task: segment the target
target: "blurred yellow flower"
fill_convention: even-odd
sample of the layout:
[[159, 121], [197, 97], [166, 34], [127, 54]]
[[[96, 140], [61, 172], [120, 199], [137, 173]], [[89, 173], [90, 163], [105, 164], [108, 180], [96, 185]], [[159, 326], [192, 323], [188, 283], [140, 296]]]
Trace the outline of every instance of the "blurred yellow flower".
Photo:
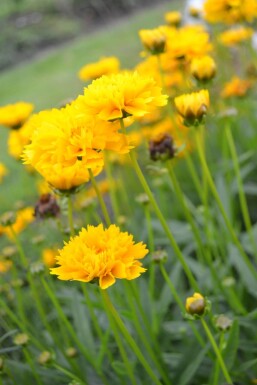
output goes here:
[[208, 22], [212, 23], [216, 23], [223, 22], [221, 23], [231, 24], [244, 21], [248, 22], [252, 22], [257, 16], [257, 0], [206, 0], [204, 4], [204, 17]]
[[209, 99], [209, 94], [208, 90], [202, 90], [188, 94], [184, 94], [179, 96], [174, 99], [175, 106], [179, 115], [184, 118], [184, 124], [188, 125], [192, 125], [201, 123], [202, 119], [206, 114], [210, 104]]
[[165, 51], [166, 43], [166, 37], [164, 29], [161, 27], [157, 27], [159, 28], [151, 29], [143, 29], [139, 31], [139, 36], [143, 45], [144, 45], [145, 49], [151, 53], [153, 55], [161, 54]]
[[215, 62], [213, 58], [207, 55], [202, 57], [196, 58], [193, 59], [190, 66], [190, 71], [193, 76], [198, 80], [204, 82], [210, 80], [215, 76], [216, 72], [216, 66]]
[[51, 249], [47, 248], [42, 251], [42, 259], [45, 265], [50, 268], [51, 267], [52, 267], [56, 264], [56, 260], [55, 258], [58, 253], [58, 251], [54, 249]]
[[186, 300], [186, 306], [185, 304], [186, 310], [187, 312], [192, 315], [203, 315], [206, 307], [205, 300], [203, 296], [199, 293], [194, 293], [192, 297], [188, 297]]
[[221, 43], [227, 46], [233, 46], [246, 40], [251, 38], [254, 32], [255, 31], [251, 28], [241, 27], [237, 28], [234, 28], [226, 31], [219, 35], [219, 39]]
[[165, 13], [164, 18], [165, 16], [165, 21], [166, 21], [168, 25], [173, 26], [177, 26], [181, 23], [182, 17], [181, 13], [177, 11], [171, 11], [173, 12], [169, 12]]
[[0, 107], [0, 125], [1, 125], [14, 129], [19, 129], [29, 117], [31, 113], [34, 108], [34, 105], [30, 103], [22, 102], [17, 102], [17, 103], [4, 106]]
[[5, 165], [1, 162], [0, 163], [0, 183], [2, 183], [3, 179], [8, 173], [8, 171]]
[[167, 96], [161, 93], [161, 88], [157, 86], [155, 81], [151, 78], [145, 77], [135, 72], [134, 73], [126, 72], [102, 77], [93, 81], [84, 91], [84, 96], [80, 96], [77, 100], [83, 104], [83, 110], [90, 115], [106, 121], [112, 121], [126, 117], [130, 115], [137, 117], [143, 116], [152, 111], [158, 106], [163, 106], [167, 104]]
[[1, 258], [0, 261], [0, 274], [3, 274], [9, 271], [11, 268], [13, 264], [13, 262], [7, 259], [5, 259]]
[[126, 232], [121, 232], [117, 226], [112, 225], [105, 230], [102, 224], [96, 227], [92, 226], [87, 226], [87, 230], [83, 227], [78, 236], [72, 237], [69, 243], [66, 243], [63, 249], [59, 251], [60, 255], [56, 257], [57, 264], [61, 266], [51, 269], [51, 274], [57, 275], [60, 280], [76, 280], [84, 282], [88, 282], [97, 281], [102, 289], [106, 289], [115, 283], [116, 278], [129, 280], [134, 279], [141, 275], [146, 270], [139, 261], [146, 255], [148, 251], [142, 242], [134, 244], [133, 237]]
[[97, 62], [91, 63], [86, 65], [81, 68], [78, 74], [78, 76], [81, 80], [86, 81], [97, 79], [103, 75], [107, 75], [111, 74], [116, 73], [119, 71], [120, 64], [119, 60], [115, 57], [103, 57]]
[[[27, 207], [25, 208], [17, 211], [16, 213], [16, 217], [13, 224], [12, 223], [12, 228], [15, 233], [18, 234], [24, 230], [30, 223], [34, 221], [35, 217], [34, 216], [34, 208], [32, 207]], [[13, 239], [13, 235], [12, 231], [9, 226], [0, 226], [0, 232], [6, 234], [8, 238]]]
[[252, 81], [246, 79], [242, 79], [238, 77], [234, 76], [230, 81], [226, 83], [221, 93], [222, 98], [238, 97], [242, 97], [246, 95], [247, 91], [251, 88], [252, 84]]

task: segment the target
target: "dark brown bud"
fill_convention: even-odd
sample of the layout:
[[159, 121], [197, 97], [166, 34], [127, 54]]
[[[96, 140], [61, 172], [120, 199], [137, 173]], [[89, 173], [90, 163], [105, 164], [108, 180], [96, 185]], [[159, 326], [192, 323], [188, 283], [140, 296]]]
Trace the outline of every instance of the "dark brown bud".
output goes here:
[[157, 139], [151, 140], [149, 143], [150, 158], [154, 161], [161, 160], [165, 160], [170, 159], [174, 157], [176, 153], [176, 150], [173, 139], [170, 135], [166, 134], [161, 137]]
[[53, 194], [48, 193], [41, 195], [41, 196], [39, 200], [36, 204], [35, 206], [35, 210], [34, 214], [36, 218], [41, 219], [45, 219], [51, 217], [56, 217], [58, 216], [60, 212], [60, 208]]

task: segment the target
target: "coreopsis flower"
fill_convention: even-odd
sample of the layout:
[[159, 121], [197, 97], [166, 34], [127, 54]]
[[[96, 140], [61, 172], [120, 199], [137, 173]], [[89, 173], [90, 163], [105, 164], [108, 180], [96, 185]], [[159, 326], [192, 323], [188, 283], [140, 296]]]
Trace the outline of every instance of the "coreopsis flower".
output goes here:
[[139, 36], [143, 45], [144, 45], [145, 49], [151, 53], [153, 55], [157, 55], [162, 53], [165, 51], [166, 43], [166, 39], [165, 30], [161, 27], [157, 27], [159, 28], [151, 29], [143, 29], [139, 31]]
[[198, 18], [200, 17], [202, 12], [201, 13], [201, 9], [193, 6], [190, 6], [188, 10], [188, 12], [191, 17]]
[[51, 249], [47, 248], [42, 251], [42, 258], [43, 262], [46, 266], [50, 268], [56, 265], [56, 260], [55, 258], [58, 253], [59, 252], [55, 249]]
[[8, 272], [11, 268], [13, 264], [13, 262], [11, 260], [3, 258], [1, 258], [0, 261], [0, 274], [4, 274]]
[[81, 68], [78, 74], [79, 78], [84, 81], [88, 81], [96, 79], [102, 76], [103, 75], [107, 75], [111, 74], [116, 73], [119, 71], [120, 64], [119, 60], [115, 57], [104, 57], [99, 60], [99, 61], [92, 63], [86, 65]]
[[189, 125], [197, 125], [202, 122], [203, 119], [206, 114], [209, 107], [209, 94], [208, 90], [201, 90], [199, 91], [188, 94], [184, 94], [179, 96], [174, 99], [175, 106], [179, 114], [184, 120], [184, 124]]
[[220, 42], [226, 46], [233, 46], [235, 45], [251, 38], [254, 32], [253, 28], [240, 27], [239, 28], [235, 28], [225, 31], [221, 34], [220, 33], [219, 38]]
[[224, 98], [237, 97], [241, 97], [245, 96], [247, 92], [252, 86], [252, 81], [247, 79], [242, 79], [236, 76], [226, 83], [220, 95]]
[[216, 65], [214, 59], [210, 56], [207, 55], [202, 57], [196, 58], [193, 59], [190, 66], [190, 71], [193, 76], [199, 81], [204, 82], [206, 82], [210, 80], [215, 76], [216, 72]]
[[204, 315], [206, 307], [205, 298], [199, 293], [194, 293], [192, 297], [188, 297], [186, 300], [186, 304], [185, 305], [187, 313], [188, 313], [193, 316], [197, 315], [198, 316]]
[[34, 221], [35, 217], [34, 216], [34, 208], [32, 207], [26, 207], [16, 212], [16, 218], [14, 215], [9, 225], [7, 222], [5, 226], [1, 226], [0, 229], [1, 233], [2, 233], [6, 234], [8, 238], [13, 239], [13, 234], [11, 229], [10, 228], [10, 224], [12, 227], [13, 231], [17, 234], [18, 234], [24, 230], [30, 223]]
[[17, 102], [17, 103], [4, 106], [0, 107], [0, 125], [2, 125], [12, 129], [19, 129], [25, 122], [29, 117], [31, 113], [34, 108], [34, 105], [30, 103], [22, 102]]
[[151, 112], [157, 107], [166, 105], [168, 96], [161, 93], [161, 88], [157, 86], [155, 81], [151, 78], [145, 77], [135, 72], [125, 72], [122, 73], [105, 76], [95, 80], [86, 88], [85, 87], [84, 95], [79, 97], [74, 103], [75, 104], [80, 102], [84, 112], [93, 117], [98, 118], [104, 121], [113, 121], [130, 116], [140, 117]]
[[252, 22], [257, 16], [257, 0], [206, 0], [204, 4], [204, 17], [208, 22], [213, 23], [221, 23], [231, 24], [241, 22]]
[[56, 261], [59, 266], [51, 269], [51, 274], [56, 274], [60, 280], [75, 280], [85, 282], [98, 282], [101, 289], [106, 289], [115, 283], [116, 278], [132, 280], [141, 275], [146, 269], [142, 267], [140, 260], [146, 255], [148, 251], [143, 243], [134, 243], [133, 236], [125, 232], [121, 232], [117, 226], [113, 225], [106, 229], [105, 230], [102, 224], [96, 227], [90, 225], [80, 231], [79, 235], [72, 238], [64, 247], [56, 258]]
[[89, 180], [89, 168], [95, 176], [102, 170], [104, 162], [103, 157], [103, 150], [109, 149], [121, 153], [125, 153], [129, 151], [130, 147], [127, 142], [125, 135], [118, 133], [117, 125], [99, 120], [91, 116], [89, 118], [80, 107], [80, 103], [75, 104], [73, 103], [60, 110], [54, 109], [41, 116], [41, 120], [39, 119], [37, 128], [33, 133], [30, 144], [25, 147], [24, 154], [24, 159], [26, 164], [31, 164], [46, 180], [51, 186], [59, 190], [71, 190], [84, 183]]
[[180, 12], [176, 11], [171, 11], [173, 12], [169, 12], [165, 13], [164, 18], [165, 16], [165, 21], [166, 21], [168, 25], [177, 27], [178, 26], [180, 25], [182, 18], [182, 16]]
[[8, 173], [8, 171], [6, 167], [3, 163], [0, 162], [0, 183], [2, 183], [3, 179]]

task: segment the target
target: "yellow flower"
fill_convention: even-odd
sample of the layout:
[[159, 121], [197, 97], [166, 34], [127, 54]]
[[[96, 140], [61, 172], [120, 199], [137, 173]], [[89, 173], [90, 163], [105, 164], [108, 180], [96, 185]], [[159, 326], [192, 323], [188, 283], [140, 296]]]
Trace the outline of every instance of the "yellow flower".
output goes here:
[[215, 62], [212, 57], [211, 57], [207, 55], [202, 57], [196, 58], [193, 59], [190, 66], [190, 71], [193, 76], [198, 80], [204, 82], [210, 80], [215, 76], [216, 72], [216, 66]]
[[19, 129], [29, 117], [34, 107], [34, 105], [30, 103], [22, 102], [18, 102], [14, 104], [5, 105], [7, 106], [0, 107], [0, 125], [1, 125], [14, 129]]
[[192, 315], [203, 315], [206, 307], [205, 301], [204, 297], [200, 294], [198, 293], [194, 293], [192, 297], [188, 297], [186, 300], [186, 306], [185, 304], [186, 310], [187, 312]]
[[177, 11], [171, 11], [173, 12], [168, 12], [164, 15], [165, 19], [165, 20], [168, 24], [168, 25], [177, 27], [176, 26], [180, 25], [182, 17], [181, 13]]
[[210, 36], [206, 31], [203, 26], [197, 25], [189, 26], [185, 26], [179, 29], [167, 27], [166, 31], [167, 41], [167, 48], [166, 50], [167, 60], [182, 59], [186, 61], [189, 61], [196, 57], [203, 56], [212, 51], [213, 47], [210, 41]]
[[188, 10], [190, 16], [197, 18], [201, 16], [201, 9], [198, 8], [193, 6], [190, 6]]
[[[16, 214], [16, 218], [13, 224], [12, 223], [12, 228], [15, 233], [18, 234], [24, 230], [35, 218], [34, 215], [34, 208], [32, 207], [26, 207], [26, 208], [19, 210]], [[11, 230], [9, 226], [5, 227], [1, 226], [0, 230], [2, 234], [3, 233], [6, 234], [8, 238], [13, 239], [13, 235]]]
[[78, 98], [83, 104], [83, 110], [90, 115], [106, 121], [113, 121], [131, 115], [138, 117], [143, 116], [152, 111], [158, 106], [163, 106], [167, 104], [167, 96], [161, 94], [161, 88], [157, 86], [155, 81], [151, 78], [141, 76], [136, 72], [131, 73], [127, 72], [102, 77], [93, 81], [86, 89], [85, 87], [84, 95]]
[[222, 22], [227, 24], [231, 24], [244, 21], [251, 22], [257, 17], [257, 0], [207, 0], [204, 4], [204, 16], [207, 21], [211, 23], [217, 23]]
[[102, 170], [104, 162], [103, 157], [103, 150], [108, 149], [122, 153], [129, 152], [130, 147], [124, 134], [118, 133], [118, 124], [114, 124], [95, 119], [91, 116], [89, 117], [85, 114], [82, 103], [78, 102], [59, 110], [54, 109], [45, 113], [40, 113], [38, 117], [38, 125], [31, 138], [31, 143], [25, 147], [24, 154], [24, 159], [26, 164], [31, 164], [46, 180], [51, 185], [55, 188], [61, 190], [70, 190], [88, 181], [89, 179], [89, 168], [95, 176]]
[[188, 94], [184, 94], [177, 97], [174, 100], [175, 105], [178, 112], [184, 119], [184, 124], [188, 125], [192, 125], [201, 123], [202, 119], [206, 114], [209, 107], [209, 94], [208, 90], [201, 90], [199, 91]]
[[98, 281], [101, 289], [106, 289], [115, 283], [116, 278], [129, 280], [134, 279], [141, 275], [146, 270], [138, 260], [143, 258], [148, 251], [142, 242], [134, 244], [133, 237], [126, 232], [121, 232], [117, 226], [113, 225], [106, 229], [104, 229], [101, 223], [98, 227], [91, 226], [87, 226], [87, 230], [83, 227], [78, 236], [72, 237], [69, 243], [66, 243], [63, 249], [59, 251], [60, 255], [56, 257], [57, 264], [61, 266], [51, 269], [51, 274], [57, 275], [60, 280], [76, 280], [86, 282]]
[[8, 173], [8, 171], [6, 167], [3, 163], [0, 162], [0, 183], [2, 183], [3, 179]]
[[221, 93], [222, 98], [238, 97], [242, 97], [246, 95], [247, 91], [251, 88], [252, 84], [253, 83], [249, 80], [240, 79], [240, 78], [235, 76], [227, 83], [225, 85]]
[[234, 28], [226, 31], [219, 35], [219, 39], [224, 45], [229, 46], [233, 46], [241, 42], [251, 38], [254, 32], [252, 28], [238, 27], [240, 28]]
[[119, 60], [115, 57], [103, 57], [105, 58], [101, 58], [98, 62], [92, 63], [86, 65], [81, 68], [78, 74], [78, 76], [81, 80], [86, 81], [97, 79], [103, 75], [107, 75], [111, 74], [116, 73], [119, 71], [120, 64]]
[[54, 266], [56, 262], [56, 260], [55, 258], [58, 252], [57, 250], [51, 249], [44, 249], [42, 253], [42, 259], [45, 265], [50, 268]]
[[11, 269], [13, 263], [11, 263], [13, 262], [7, 259], [0, 259], [0, 274], [3, 274], [7, 272]]
[[158, 27], [158, 28], [146, 30], [147, 29], [143, 29], [139, 31], [139, 36], [141, 40], [142, 44], [143, 44], [147, 51], [154, 55], [163, 53], [165, 51], [166, 43], [166, 36], [163, 28], [162, 27]]

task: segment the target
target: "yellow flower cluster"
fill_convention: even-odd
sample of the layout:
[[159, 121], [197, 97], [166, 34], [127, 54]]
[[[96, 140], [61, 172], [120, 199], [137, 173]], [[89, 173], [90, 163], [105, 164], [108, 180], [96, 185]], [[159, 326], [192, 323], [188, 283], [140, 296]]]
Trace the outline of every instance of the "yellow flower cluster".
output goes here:
[[252, 22], [257, 16], [257, 0], [206, 0], [204, 4], [204, 16], [207, 21], [211, 23], [222, 23], [231, 24], [239, 22]]
[[220, 34], [219, 38], [220, 42], [226, 46], [233, 46], [235, 45], [251, 38], [253, 34], [254, 30], [251, 28], [240, 27], [238, 28], [234, 28], [226, 31], [221, 34]]
[[34, 108], [34, 105], [30, 103], [22, 102], [18, 102], [14, 104], [5, 105], [7, 106], [0, 107], [0, 125], [6, 126], [6, 127], [14, 129], [19, 129], [29, 117], [31, 113]]
[[86, 65], [81, 68], [78, 74], [79, 78], [84, 81], [88, 81], [96, 79], [104, 75], [108, 75], [110, 74], [117, 73], [119, 70], [120, 64], [119, 60], [115, 57], [103, 57], [105, 58], [101, 58], [98, 62], [91, 63]]
[[105, 289], [114, 284], [117, 278], [121, 279], [124, 278], [129, 280], [134, 279], [141, 275], [146, 270], [139, 261], [146, 255], [148, 251], [142, 242], [135, 244], [132, 236], [125, 232], [121, 232], [117, 226], [112, 225], [105, 230], [102, 224], [96, 227], [88, 225], [87, 229], [83, 228], [78, 235], [71, 239], [69, 243], [66, 243], [63, 249], [59, 251], [60, 255], [56, 257], [57, 264], [61, 266], [51, 269], [51, 274], [57, 275], [60, 280], [76, 280], [84, 282], [98, 281], [101, 289]]

